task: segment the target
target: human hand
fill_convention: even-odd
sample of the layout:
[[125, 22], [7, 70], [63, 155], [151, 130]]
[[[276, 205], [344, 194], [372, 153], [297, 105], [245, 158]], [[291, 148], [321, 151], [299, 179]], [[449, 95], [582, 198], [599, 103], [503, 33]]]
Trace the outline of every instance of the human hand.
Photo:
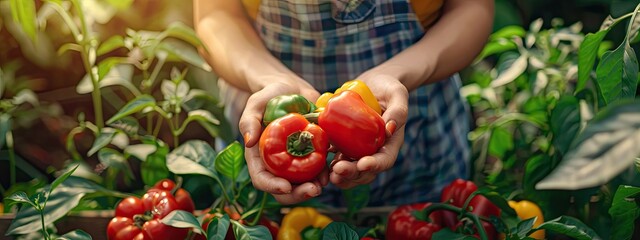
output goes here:
[[319, 93], [308, 84], [301, 80], [301, 84], [293, 83], [276, 82], [268, 84], [261, 90], [256, 92], [250, 96], [248, 100], [239, 122], [239, 127], [240, 131], [243, 135], [245, 143], [245, 157], [253, 185], [258, 189], [272, 194], [276, 200], [282, 204], [294, 204], [319, 195], [322, 189], [328, 182], [328, 169], [325, 168], [316, 180], [298, 185], [292, 185], [288, 180], [276, 176], [267, 170], [263, 161], [260, 156], [258, 142], [263, 130], [262, 123], [262, 119], [266, 104], [271, 98], [282, 95], [289, 94], [300, 94], [312, 102], [319, 96]]
[[383, 110], [382, 117], [386, 124], [385, 125], [387, 137], [385, 144], [380, 148], [378, 152], [370, 156], [366, 156], [354, 161], [349, 160], [338, 152], [331, 163], [329, 180], [335, 185], [341, 188], [346, 189], [372, 182], [378, 174], [391, 168], [394, 164], [404, 139], [404, 126], [406, 122], [408, 113], [408, 90], [398, 79], [388, 75], [382, 74], [373, 69], [359, 76], [358, 79], [366, 83], [378, 100]]

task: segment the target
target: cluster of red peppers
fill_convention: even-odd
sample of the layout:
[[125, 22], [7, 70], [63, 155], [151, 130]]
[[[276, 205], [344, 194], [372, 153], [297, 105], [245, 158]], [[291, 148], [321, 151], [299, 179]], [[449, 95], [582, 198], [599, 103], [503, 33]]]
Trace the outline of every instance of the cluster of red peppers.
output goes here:
[[107, 237], [111, 240], [131, 240], [174, 239], [185, 239], [189, 233], [189, 228], [176, 228], [162, 223], [160, 220], [175, 210], [183, 210], [192, 213], [195, 209], [194, 203], [189, 193], [185, 190], [181, 188], [177, 188], [175, 183], [171, 180], [165, 179], [157, 183], [140, 198], [136, 197], [128, 197], [119, 202], [115, 210], [115, 216], [110, 222], [107, 227]]
[[[492, 216], [499, 217], [501, 212], [499, 208], [482, 195], [476, 195], [468, 201], [467, 209], [462, 209], [470, 196], [478, 189], [474, 182], [457, 179], [441, 190], [441, 203], [422, 203], [398, 206], [388, 217], [388, 223], [386, 231], [386, 239], [431, 239], [433, 234], [444, 228], [446, 228], [479, 238], [482, 234], [478, 228], [478, 224], [468, 218], [469, 214], [477, 216], [476, 220], [485, 219], [480, 221], [485, 236], [489, 239], [497, 239], [498, 235], [496, 229], [490, 222], [485, 220]], [[429, 221], [418, 220], [413, 213], [417, 211], [421, 211], [438, 204], [443, 205], [444, 203], [445, 208], [437, 208], [429, 213], [428, 217]]]
[[262, 123], [266, 125], [259, 142], [260, 153], [267, 169], [275, 175], [286, 179], [293, 183], [301, 183], [315, 179], [325, 166], [327, 153], [330, 144], [345, 157], [356, 160], [362, 157], [374, 154], [384, 144], [386, 136], [385, 123], [381, 116], [381, 108], [375, 97], [363, 81], [354, 80], [345, 83], [333, 93], [326, 93], [319, 97], [315, 104], [298, 94], [277, 96], [269, 101], [266, 106]]

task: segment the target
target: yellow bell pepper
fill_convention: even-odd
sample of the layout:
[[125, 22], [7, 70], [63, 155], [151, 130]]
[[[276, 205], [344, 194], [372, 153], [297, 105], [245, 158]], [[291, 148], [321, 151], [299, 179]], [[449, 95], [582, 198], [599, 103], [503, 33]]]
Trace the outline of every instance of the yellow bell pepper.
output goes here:
[[[515, 210], [519, 218], [523, 220], [529, 219], [534, 217], [538, 217], [537, 218], [533, 226], [534, 228], [540, 226], [544, 221], [544, 217], [541, 210], [537, 204], [527, 200], [523, 200], [518, 202], [514, 201], [508, 201], [509, 206]], [[545, 239], [545, 230], [539, 230], [528, 236], [537, 239]]]
[[362, 98], [366, 104], [379, 114], [381, 114], [381, 108], [376, 98], [367, 85], [363, 82], [359, 80], [353, 80], [346, 82], [339, 88], [333, 93], [327, 92], [321, 95], [316, 101], [316, 105], [320, 112], [326, 106], [329, 100], [332, 96], [340, 93], [346, 90], [350, 90], [355, 92], [359, 94]]
[[1, 216], [4, 212], [4, 207], [3, 203], [0, 203], [0, 214]]
[[288, 213], [284, 217], [281, 224], [277, 237], [278, 240], [302, 240], [301, 234], [304, 229], [309, 226], [322, 229], [332, 222], [330, 218], [325, 215], [321, 214], [315, 209], [311, 207], [295, 207]]

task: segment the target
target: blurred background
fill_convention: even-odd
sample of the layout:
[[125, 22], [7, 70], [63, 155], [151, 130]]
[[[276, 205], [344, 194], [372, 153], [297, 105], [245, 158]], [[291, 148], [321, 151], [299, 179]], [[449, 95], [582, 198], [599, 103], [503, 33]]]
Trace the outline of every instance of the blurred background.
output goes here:
[[[65, 44], [73, 41], [73, 37], [68, 28], [60, 18], [49, 8], [49, 13], [42, 13], [42, 1], [35, 1], [40, 12], [39, 19], [40, 30], [36, 41], [32, 41], [15, 22], [10, 13], [9, 0], [1, 0], [0, 5], [0, 67], [9, 86], [5, 87], [2, 97], [6, 99], [12, 98], [19, 90], [27, 88], [33, 91], [41, 104], [38, 109], [32, 108], [20, 114], [18, 120], [14, 122], [14, 132], [15, 150], [19, 160], [19, 180], [28, 180], [35, 175], [44, 175], [61, 168], [70, 157], [66, 150], [67, 134], [72, 128], [78, 125], [78, 116], [82, 113], [88, 119], [93, 119], [92, 113], [91, 94], [78, 94], [76, 87], [86, 72], [79, 54], [69, 51], [58, 55], [58, 49]], [[192, 27], [192, 1], [150, 0], [105, 1], [97, 0], [85, 0], [84, 11], [94, 22], [90, 23], [96, 38], [101, 42], [115, 35], [126, 35], [127, 29], [137, 30], [162, 31], [171, 23], [180, 22]], [[528, 26], [536, 19], [542, 19], [546, 28], [554, 21], [562, 21], [566, 25], [582, 22], [582, 32], [592, 32], [597, 30], [605, 17], [610, 14], [615, 16], [631, 11], [635, 6], [637, 1], [595, 0], [496, 0], [495, 31], [509, 25]], [[110, 116], [126, 103], [126, 98], [120, 88], [105, 88], [103, 93], [105, 98], [104, 107], [105, 115]], [[215, 94], [215, 84], [208, 84], [215, 80], [214, 74], [191, 71], [194, 77], [189, 80]], [[7, 150], [0, 151], [0, 173], [2, 185], [8, 187]], [[78, 138], [86, 137], [85, 141], [76, 141], [77, 147], [85, 151], [90, 147], [93, 140], [88, 136], [78, 136]], [[127, 54], [123, 51], [114, 51], [110, 55]], [[195, 128], [192, 133], [197, 135], [199, 131]], [[168, 66], [163, 69], [168, 70], [172, 68]], [[610, 34], [614, 39], [617, 34]]]

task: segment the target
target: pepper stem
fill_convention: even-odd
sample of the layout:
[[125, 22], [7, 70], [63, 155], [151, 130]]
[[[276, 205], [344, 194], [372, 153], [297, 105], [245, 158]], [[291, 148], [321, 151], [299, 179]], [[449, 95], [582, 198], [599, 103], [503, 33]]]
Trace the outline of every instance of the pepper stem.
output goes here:
[[143, 214], [137, 214], [133, 216], [134, 226], [135, 224], [138, 228], [142, 228], [145, 222], [146, 222], [153, 219], [150, 212], [146, 212]]
[[307, 131], [298, 131], [289, 135], [287, 139], [287, 152], [293, 156], [300, 157], [308, 155], [314, 151], [315, 149], [312, 143], [313, 136], [314, 135]]
[[317, 124], [318, 122], [318, 118], [320, 113], [316, 112], [311, 112], [313, 113], [304, 114], [305, 119], [311, 123]]

